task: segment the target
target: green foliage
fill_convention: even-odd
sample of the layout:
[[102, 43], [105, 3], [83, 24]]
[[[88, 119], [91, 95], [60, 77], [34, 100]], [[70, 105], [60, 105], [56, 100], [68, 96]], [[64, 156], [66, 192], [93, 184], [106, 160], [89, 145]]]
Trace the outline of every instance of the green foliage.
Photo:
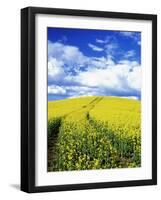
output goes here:
[[59, 130], [59, 128], [61, 125], [61, 117], [57, 117], [50, 119], [48, 122], [48, 137], [50, 137], [54, 135], [58, 134]]

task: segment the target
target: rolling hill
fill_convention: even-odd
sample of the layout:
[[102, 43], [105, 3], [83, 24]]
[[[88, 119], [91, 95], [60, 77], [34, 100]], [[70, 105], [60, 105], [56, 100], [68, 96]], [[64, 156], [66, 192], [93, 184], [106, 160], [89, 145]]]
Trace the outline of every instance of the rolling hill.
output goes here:
[[123, 168], [134, 167], [139, 167], [141, 164], [141, 106], [140, 101], [130, 99], [115, 97], [93, 96], [91, 97], [84, 97], [48, 102], [48, 171], [61, 171], [72, 170], [95, 169]]

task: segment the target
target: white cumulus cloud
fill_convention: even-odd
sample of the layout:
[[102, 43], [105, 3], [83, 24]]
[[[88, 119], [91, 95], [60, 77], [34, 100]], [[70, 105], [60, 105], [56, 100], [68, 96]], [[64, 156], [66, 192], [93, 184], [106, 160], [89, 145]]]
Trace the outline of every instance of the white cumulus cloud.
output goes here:
[[131, 89], [139, 92], [141, 87], [141, 66], [134, 66], [132, 62], [131, 64], [130, 62], [127, 64], [123, 64], [125, 63], [109, 66], [105, 69], [92, 69], [89, 71], [84, 72], [80, 72], [78, 76], [75, 77], [75, 80], [81, 84], [89, 87], [93, 87], [104, 88], [107, 92], [112, 90], [113, 92], [117, 92], [121, 91], [125, 93], [129, 93]]
[[48, 94], [66, 94], [66, 90], [63, 88], [59, 86], [55, 85], [50, 85], [52, 86], [48, 86]]
[[64, 63], [62, 61], [58, 60], [55, 58], [51, 59], [48, 63], [48, 75], [51, 76], [52, 76], [57, 79], [58, 78], [64, 74], [63, 65]]
[[104, 95], [129, 96], [133, 96], [137, 97], [140, 93], [141, 89], [141, 65], [136, 61], [131, 61], [127, 59], [136, 53], [132, 50], [128, 51], [125, 55], [120, 61], [114, 62], [113, 55], [112, 57], [111, 52], [116, 50], [117, 45], [110, 43], [105, 44], [108, 51], [107, 56], [97, 57], [88, 57], [83, 54], [78, 47], [69, 45], [62, 44], [61, 42], [57, 42], [53, 43], [49, 41], [48, 44], [48, 81], [50, 82], [50, 86], [48, 86], [48, 93], [55, 95], [66, 95], [66, 97], [81, 96]]
[[65, 45], [59, 42], [52, 43], [51, 41], [48, 41], [48, 59], [49, 61], [54, 58], [58, 61], [62, 63], [67, 66], [64, 69], [64, 71], [68, 71], [72, 69], [76, 71], [79, 70], [80, 67], [84, 65], [88, 62], [88, 57], [87, 57], [80, 51], [78, 47], [69, 45]]

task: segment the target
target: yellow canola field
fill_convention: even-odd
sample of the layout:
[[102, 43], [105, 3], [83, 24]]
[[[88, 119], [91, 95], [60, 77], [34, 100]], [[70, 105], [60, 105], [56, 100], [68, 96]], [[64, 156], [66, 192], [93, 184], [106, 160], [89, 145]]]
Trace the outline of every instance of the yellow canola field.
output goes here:
[[140, 102], [141, 101], [116, 97], [107, 97], [96, 96], [92, 97], [83, 97], [79, 98], [62, 100], [48, 103], [48, 134], [50, 135], [49, 139], [50, 141], [52, 135], [57, 138], [55, 144], [56, 148], [53, 152], [49, 150], [49, 154], [54, 154], [54, 158], [53, 162], [48, 163], [48, 171], [62, 171], [75, 170], [98, 169], [120, 168], [139, 167], [141, 166], [141, 107]]

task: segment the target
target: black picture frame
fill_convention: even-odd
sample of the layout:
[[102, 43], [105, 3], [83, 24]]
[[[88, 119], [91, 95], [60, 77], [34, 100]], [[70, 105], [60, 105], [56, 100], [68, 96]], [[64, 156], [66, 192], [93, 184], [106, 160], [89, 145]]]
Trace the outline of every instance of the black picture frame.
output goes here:
[[[105, 188], [119, 187], [132, 186], [155, 185], [157, 184], [157, 16], [149, 14], [133, 14], [129, 13], [109, 12], [100, 11], [78, 10], [67, 9], [49, 8], [32, 7], [28, 7], [21, 10], [21, 190], [29, 193], [58, 191], [90, 189]], [[77, 16], [101, 17], [104, 18], [132, 19], [139, 20], [152, 20], [152, 179], [146, 180], [133, 180], [129, 181], [109, 182], [90, 183], [78, 184], [59, 185], [39, 186], [41, 187], [35, 186], [35, 36], [35, 14], [46, 14]]]

